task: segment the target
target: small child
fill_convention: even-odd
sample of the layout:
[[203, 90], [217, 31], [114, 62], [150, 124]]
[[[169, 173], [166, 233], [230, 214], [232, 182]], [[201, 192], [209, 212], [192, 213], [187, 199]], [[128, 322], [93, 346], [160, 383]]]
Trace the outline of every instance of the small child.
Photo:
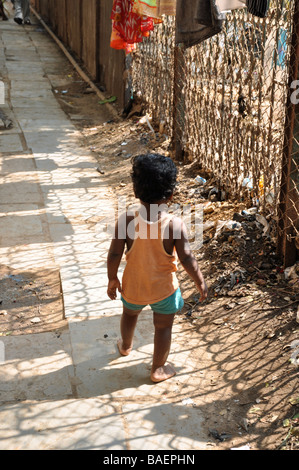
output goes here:
[[[153, 361], [151, 371], [151, 380], [156, 383], [168, 379], [176, 374], [175, 369], [171, 365], [166, 363], [170, 350], [173, 321], [176, 313], [181, 310], [184, 304], [176, 274], [178, 257], [183, 267], [193, 280], [201, 295], [200, 301], [207, 299], [207, 287], [202, 274], [191, 251], [187, 237], [187, 229], [181, 218], [168, 214], [167, 204], [172, 198], [176, 184], [177, 170], [171, 159], [159, 154], [148, 154], [135, 157], [133, 161], [133, 167], [132, 178], [135, 197], [139, 199], [141, 204], [136, 211], [128, 211], [120, 216], [115, 228], [115, 232], [108, 254], [108, 288], [107, 292], [110, 299], [116, 299], [117, 291], [121, 292], [121, 299], [123, 303], [123, 311], [121, 319], [121, 338], [118, 342], [118, 347], [120, 354], [126, 356], [131, 352], [133, 344], [133, 338], [138, 316], [145, 306], [150, 305], [153, 311], [154, 331], [154, 346]], [[118, 276], [118, 269], [126, 247], [126, 264], [121, 285]]]

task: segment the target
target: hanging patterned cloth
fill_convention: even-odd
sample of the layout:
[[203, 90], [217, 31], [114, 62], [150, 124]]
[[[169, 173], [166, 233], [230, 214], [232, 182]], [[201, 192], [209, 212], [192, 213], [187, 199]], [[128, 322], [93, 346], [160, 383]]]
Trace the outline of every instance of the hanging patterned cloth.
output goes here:
[[158, 13], [158, 9], [157, 5], [158, 1], [156, 0], [134, 0], [133, 5], [133, 12], [134, 12], [141, 16], [145, 15], [153, 18], [157, 18], [159, 17]]
[[162, 15], [175, 15], [176, 7], [176, 0], [114, 0], [111, 14], [112, 24], [112, 30], [110, 46], [115, 49], [125, 49], [126, 53], [132, 52], [135, 48], [137, 43], [139, 43], [153, 31], [155, 25], [163, 22]]
[[161, 19], [162, 15], [174, 16], [176, 11], [176, 0], [134, 0], [133, 11], [141, 15], [146, 15], [155, 18]]
[[112, 24], [111, 47], [115, 49], [125, 49], [128, 54], [135, 48], [136, 43], [142, 42], [143, 38], [149, 35], [149, 32], [153, 30], [155, 22], [153, 18], [144, 15], [140, 15], [134, 12], [133, 8], [135, 0], [114, 0], [111, 14]]

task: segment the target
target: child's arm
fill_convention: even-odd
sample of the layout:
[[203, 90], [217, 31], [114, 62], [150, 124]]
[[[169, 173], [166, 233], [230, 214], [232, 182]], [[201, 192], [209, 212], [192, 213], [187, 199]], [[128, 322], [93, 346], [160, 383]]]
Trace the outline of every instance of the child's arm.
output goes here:
[[186, 226], [182, 220], [178, 218], [175, 218], [172, 223], [176, 225], [173, 229], [175, 234], [174, 241], [174, 245], [180, 262], [185, 270], [194, 281], [201, 295], [200, 301], [204, 301], [207, 297], [208, 293], [208, 289], [202, 273], [194, 256], [191, 250], [188, 238]]
[[115, 300], [117, 296], [116, 292], [118, 291], [121, 292], [121, 284], [119, 280], [117, 275], [119, 266], [122, 258], [125, 246], [126, 240], [125, 238], [120, 236], [120, 232], [121, 230], [118, 221], [115, 228], [115, 233], [109, 249], [107, 260], [108, 282], [107, 294], [111, 300]]

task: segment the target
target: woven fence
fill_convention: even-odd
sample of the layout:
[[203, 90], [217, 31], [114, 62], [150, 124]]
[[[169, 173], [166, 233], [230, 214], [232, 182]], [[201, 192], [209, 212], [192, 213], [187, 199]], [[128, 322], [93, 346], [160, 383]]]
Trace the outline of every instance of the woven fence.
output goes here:
[[[139, 46], [133, 57], [132, 75], [133, 91], [143, 97], [154, 124], [161, 126], [172, 141], [175, 157], [187, 162], [197, 161], [205, 171], [211, 172], [221, 188], [233, 197], [249, 197], [263, 213], [277, 217], [280, 204], [284, 147], [287, 143], [285, 138], [286, 128], [290, 127], [289, 99], [290, 93], [290, 63], [294, 53], [294, 14], [297, 0], [272, 0], [267, 17], [262, 19], [249, 14], [246, 9], [235, 11], [227, 15], [222, 32], [196, 46], [187, 49], [175, 43], [175, 19], [171, 17], [164, 18], [164, 22]], [[294, 195], [293, 212], [289, 222], [292, 226], [293, 237], [299, 236], [299, 228], [294, 213], [298, 216], [298, 158], [293, 157], [293, 180], [296, 187], [292, 189]]]

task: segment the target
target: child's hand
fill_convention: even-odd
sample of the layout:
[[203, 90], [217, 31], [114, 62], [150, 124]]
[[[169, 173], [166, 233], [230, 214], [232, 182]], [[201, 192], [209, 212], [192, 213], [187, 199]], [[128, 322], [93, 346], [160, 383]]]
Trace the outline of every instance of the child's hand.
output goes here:
[[111, 300], [115, 300], [117, 297], [117, 292], [116, 294], [117, 289], [120, 293], [121, 291], [121, 286], [120, 282], [118, 278], [111, 280], [109, 280], [108, 284], [107, 293], [109, 297]]
[[201, 295], [199, 301], [202, 302], [207, 299], [208, 295], [208, 289], [205, 281], [201, 282], [203, 283], [197, 284], [197, 286]]

